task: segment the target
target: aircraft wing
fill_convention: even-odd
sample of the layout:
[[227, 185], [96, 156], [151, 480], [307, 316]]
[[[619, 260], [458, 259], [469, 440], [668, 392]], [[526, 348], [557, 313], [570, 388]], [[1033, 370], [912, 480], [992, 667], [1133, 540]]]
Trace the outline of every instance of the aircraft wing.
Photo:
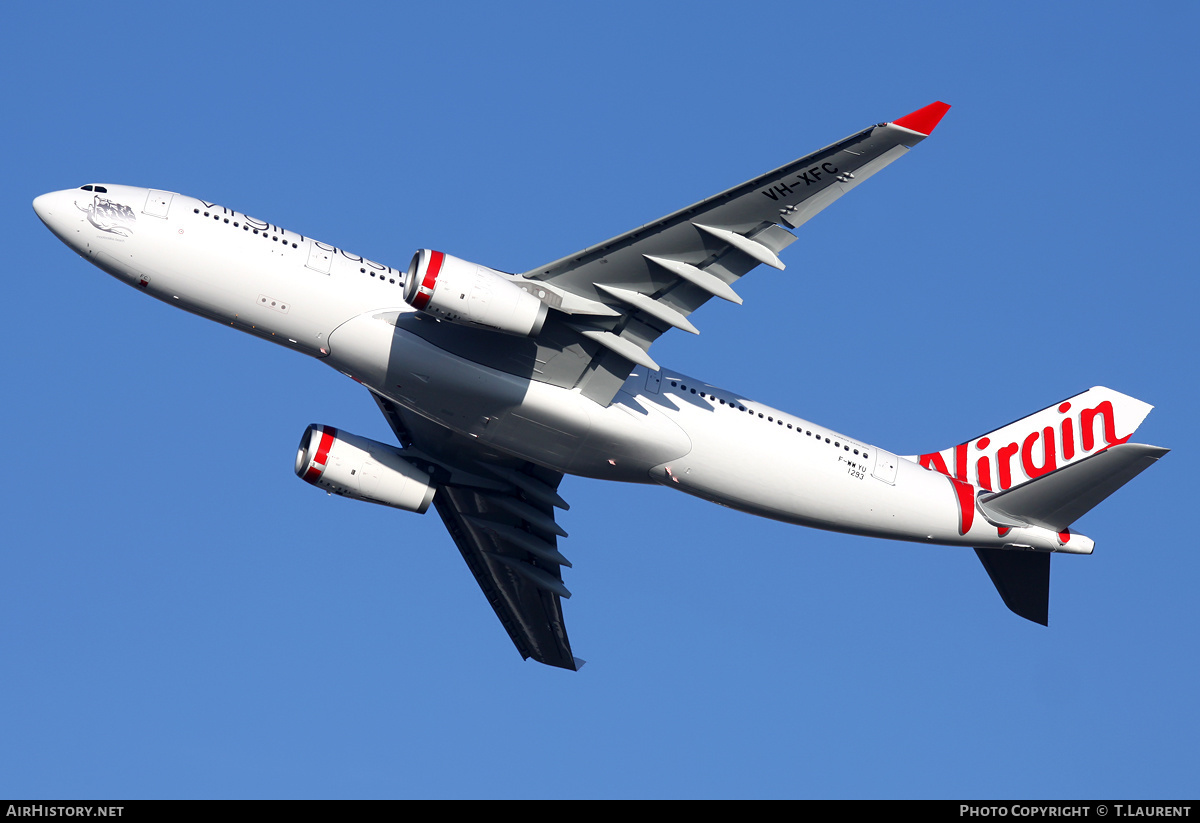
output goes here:
[[[797, 238], [788, 230], [798, 228], [830, 204], [898, 158], [931, 133], [950, 106], [936, 102], [897, 120], [873, 126], [813, 153], [658, 220], [528, 272], [521, 276], [547, 284], [566, 317], [567, 339], [582, 340], [587, 359], [575, 384], [586, 397], [608, 404], [636, 363], [655, 370], [659, 368], [646, 351], [657, 337], [672, 327], [698, 334], [688, 316], [714, 296], [736, 303], [742, 302], [733, 287], [740, 278], [761, 263], [783, 270], [778, 254]], [[550, 332], [564, 338], [563, 329]]]
[[563, 619], [561, 597], [571, 597], [562, 580], [561, 567], [571, 565], [557, 550], [557, 537], [567, 535], [555, 522], [554, 509], [568, 507], [555, 491], [563, 475], [526, 462], [484, 451], [473, 441], [407, 411], [387, 399], [372, 394], [400, 442], [414, 458], [413, 462], [429, 473], [436, 485], [434, 504], [468, 566], [523, 658], [575, 671], [585, 662], [573, 656]]

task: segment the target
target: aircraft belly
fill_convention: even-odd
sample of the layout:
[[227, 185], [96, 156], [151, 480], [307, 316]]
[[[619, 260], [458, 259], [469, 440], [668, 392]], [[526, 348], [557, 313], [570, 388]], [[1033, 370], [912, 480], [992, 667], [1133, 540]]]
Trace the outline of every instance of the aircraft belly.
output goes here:
[[459, 357], [389, 322], [384, 314], [358, 316], [338, 327], [329, 337], [331, 365], [410, 410], [459, 433], [478, 439], [481, 443], [565, 473], [635, 482], [649, 482], [648, 469], [659, 462], [686, 453], [691, 443], [677, 425], [652, 410], [639, 414], [615, 403], [606, 409], [572, 391], [509, 374]]
[[408, 409], [491, 448], [569, 474], [630, 482], [657, 482], [742, 511], [787, 522], [850, 533], [932, 543], [983, 546], [1019, 544], [1052, 551], [1057, 547], [1047, 530], [1012, 529], [1001, 534], [977, 512], [972, 488], [955, 485], [948, 477], [768, 407], [741, 401], [719, 405], [706, 390], [695, 396], [677, 391], [632, 395], [623, 391], [605, 408], [573, 391], [509, 374], [455, 355], [388, 321], [390, 312], [373, 312], [345, 322], [330, 335], [330, 364]]
[[642, 483], [653, 482], [650, 472], [653, 467], [665, 461], [683, 457], [691, 451], [692, 443], [686, 431], [653, 403], [643, 402], [643, 398], [620, 392], [609, 406], [601, 407], [584, 399], [591, 407], [592, 429], [582, 446], [572, 467], [572, 473], [592, 477]]

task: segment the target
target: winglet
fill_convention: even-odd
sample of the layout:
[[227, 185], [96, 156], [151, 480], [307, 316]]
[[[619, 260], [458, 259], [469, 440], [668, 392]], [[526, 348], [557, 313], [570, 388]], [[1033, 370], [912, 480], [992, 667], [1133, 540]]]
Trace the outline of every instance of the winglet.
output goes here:
[[939, 101], [928, 105], [892, 122], [892, 124], [928, 136], [934, 129], [949, 109], [950, 105]]

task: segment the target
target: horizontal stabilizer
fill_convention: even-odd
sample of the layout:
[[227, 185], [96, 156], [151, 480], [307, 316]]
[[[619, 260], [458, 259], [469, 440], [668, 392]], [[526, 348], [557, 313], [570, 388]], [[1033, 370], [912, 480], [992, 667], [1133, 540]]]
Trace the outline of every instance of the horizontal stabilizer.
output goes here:
[[1000, 526], [1037, 526], [1061, 532], [1169, 451], [1164, 448], [1139, 444], [1126, 443], [1116, 445], [1020, 485], [1001, 492], [981, 495], [978, 506], [988, 520]]
[[1048, 625], [1048, 612], [1051, 553], [989, 548], [974, 549], [1007, 607], [1016, 614], [1040, 625]]

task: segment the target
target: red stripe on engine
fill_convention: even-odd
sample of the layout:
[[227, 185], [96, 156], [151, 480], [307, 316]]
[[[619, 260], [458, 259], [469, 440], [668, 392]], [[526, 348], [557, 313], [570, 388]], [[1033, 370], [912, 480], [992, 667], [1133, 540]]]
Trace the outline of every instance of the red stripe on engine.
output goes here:
[[327, 461], [327, 456], [337, 434], [336, 428], [328, 427], [324, 427], [322, 434], [322, 438], [319, 445], [316, 457], [314, 462], [324, 465]]
[[419, 290], [413, 299], [412, 304], [417, 309], [424, 309], [430, 299], [444, 260], [444, 253], [437, 251], [431, 251], [428, 265]]
[[322, 436], [316, 454], [305, 473], [304, 480], [311, 483], [322, 476], [327, 462], [328, 453], [334, 442], [337, 433], [336, 429], [325, 426], [322, 430]]

